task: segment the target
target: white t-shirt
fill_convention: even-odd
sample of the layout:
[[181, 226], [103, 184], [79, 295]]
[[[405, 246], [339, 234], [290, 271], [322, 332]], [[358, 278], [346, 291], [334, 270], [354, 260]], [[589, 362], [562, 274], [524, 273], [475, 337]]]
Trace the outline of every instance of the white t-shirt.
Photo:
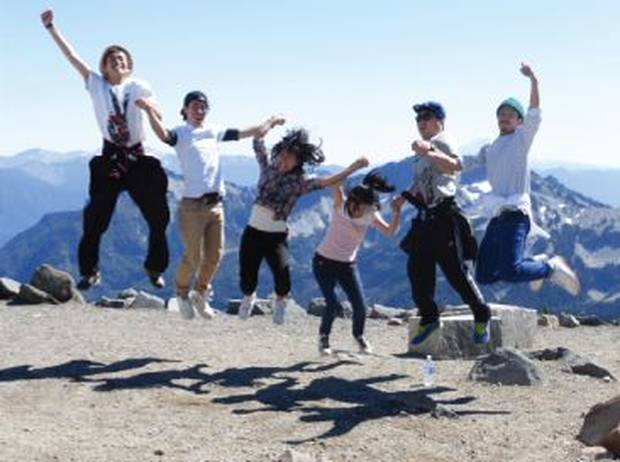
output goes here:
[[221, 174], [219, 146], [219, 142], [238, 140], [238, 131], [234, 129], [224, 129], [216, 125], [207, 124], [196, 128], [187, 122], [170, 130], [171, 134], [171, 140], [169, 144], [173, 145], [178, 156], [184, 179], [184, 190], [183, 197], [197, 198], [207, 193], [217, 192], [223, 196], [225, 191], [223, 179]]
[[350, 263], [355, 261], [358, 251], [370, 226], [374, 225], [380, 217], [379, 211], [370, 211], [360, 218], [355, 219], [350, 217], [345, 209], [344, 203], [343, 206], [333, 211], [330, 225], [326, 234], [317, 250], [320, 255], [331, 260]]
[[86, 81], [86, 88], [91, 97], [97, 122], [103, 137], [107, 140], [118, 145], [131, 146], [144, 141], [145, 137], [145, 132], [143, 111], [134, 104], [136, 100], [142, 98], [149, 98], [153, 95], [150, 87], [146, 82], [131, 77], [118, 85], [112, 85], [100, 75], [91, 71]]

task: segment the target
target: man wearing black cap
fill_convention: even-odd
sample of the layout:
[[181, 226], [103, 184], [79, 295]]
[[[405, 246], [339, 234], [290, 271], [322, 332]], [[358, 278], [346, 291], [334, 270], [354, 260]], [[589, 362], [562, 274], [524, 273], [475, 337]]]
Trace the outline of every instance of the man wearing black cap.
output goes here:
[[457, 173], [460, 168], [459, 157], [456, 153], [444, 130], [446, 114], [441, 104], [433, 101], [414, 105], [418, 131], [422, 138], [413, 142], [412, 149], [415, 153], [413, 172], [413, 185], [401, 195], [417, 207], [418, 213], [412, 224], [412, 228], [409, 234], [409, 256], [407, 268], [414, 300], [419, 310], [421, 320], [417, 331], [411, 341], [412, 345], [420, 345], [440, 326], [438, 306], [434, 300], [436, 277], [436, 265], [439, 265], [448, 281], [474, 313], [474, 341], [479, 344], [488, 343], [490, 312], [464, 261], [475, 258], [475, 245], [468, 222], [455, 201], [457, 186]]
[[[225, 192], [220, 166], [218, 144], [222, 142], [233, 141], [267, 132], [276, 125], [284, 123], [282, 116], [274, 116], [259, 125], [242, 130], [223, 128], [205, 121], [210, 106], [206, 95], [200, 91], [191, 91], [184, 97], [181, 113], [184, 123], [170, 130], [165, 128], [155, 107], [147, 100], [137, 101], [138, 106], [146, 111], [152, 128], [158, 137], [164, 142], [174, 147], [179, 159], [183, 174], [185, 188], [178, 212], [179, 223], [185, 250], [176, 275], [176, 285], [177, 299], [181, 315], [187, 319], [194, 318], [194, 308], [203, 318], [210, 319], [216, 314], [208, 302], [208, 289], [222, 258], [224, 246], [224, 211], [222, 203]], [[189, 291], [193, 277], [195, 290]]]

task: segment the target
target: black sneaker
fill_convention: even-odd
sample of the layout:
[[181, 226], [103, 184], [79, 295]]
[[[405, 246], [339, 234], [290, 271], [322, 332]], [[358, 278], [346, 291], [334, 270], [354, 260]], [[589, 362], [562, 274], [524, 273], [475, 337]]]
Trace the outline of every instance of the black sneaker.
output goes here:
[[156, 288], [160, 289], [165, 287], [165, 280], [162, 273], [150, 270], [146, 270], [146, 272], [152, 285]]
[[359, 352], [363, 354], [371, 354], [373, 353], [373, 349], [371, 345], [368, 341], [364, 336], [360, 336], [355, 338], [356, 341], [359, 347]]
[[87, 290], [94, 286], [101, 284], [101, 274], [98, 270], [90, 275], [83, 275], [79, 282], [77, 284], [77, 288], [80, 290]]
[[329, 341], [329, 337], [326, 335], [320, 335], [319, 338], [319, 352], [321, 356], [328, 356], [332, 354], [332, 351], [330, 347]]

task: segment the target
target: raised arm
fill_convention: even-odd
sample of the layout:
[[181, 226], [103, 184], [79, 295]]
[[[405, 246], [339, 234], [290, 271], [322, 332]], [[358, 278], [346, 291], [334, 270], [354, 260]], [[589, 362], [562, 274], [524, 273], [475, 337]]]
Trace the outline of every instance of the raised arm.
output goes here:
[[239, 130], [239, 139], [249, 137], [263, 138], [271, 129], [278, 125], [283, 125], [286, 121], [285, 117], [281, 115], [274, 115], [262, 123], [258, 125], [253, 126], [243, 129]]
[[170, 131], [163, 126], [161, 113], [158, 108], [153, 103], [153, 102], [147, 99], [139, 99], [135, 101], [136, 106], [145, 111], [148, 117], [150, 125], [153, 130], [159, 139], [163, 142], [172, 145], [176, 144]]
[[332, 185], [333, 198], [334, 204], [333, 202], [334, 209], [338, 209], [342, 207], [345, 200], [345, 196], [342, 184], [340, 183], [336, 183], [338, 184]]
[[462, 170], [462, 166], [457, 157], [445, 153], [427, 141], [417, 140], [412, 143], [412, 150], [418, 155], [428, 157], [437, 168], [443, 173], [452, 174]]
[[334, 185], [340, 183], [352, 174], [358, 170], [362, 169], [368, 166], [370, 161], [365, 157], [361, 157], [355, 161], [348, 167], [340, 172], [336, 174], [324, 177], [318, 178], [318, 185], [322, 188], [329, 187]]
[[401, 217], [401, 210], [403, 203], [402, 198], [398, 197], [393, 199], [391, 203], [391, 207], [393, 214], [392, 220], [389, 224], [382, 218], [380, 214], [375, 217], [374, 226], [378, 229], [385, 235], [389, 237], [393, 236], [398, 230], [400, 225]]
[[41, 15], [41, 19], [44, 26], [48, 31], [64, 55], [75, 69], [77, 70], [84, 80], [87, 80], [91, 69], [78, 55], [74, 49], [55, 26], [53, 21], [54, 17], [52, 9], [44, 11]]
[[530, 92], [529, 109], [538, 109], [540, 106], [540, 98], [538, 85], [538, 81], [533, 71], [529, 65], [522, 63], [520, 71], [525, 77], [529, 78], [530, 82]]

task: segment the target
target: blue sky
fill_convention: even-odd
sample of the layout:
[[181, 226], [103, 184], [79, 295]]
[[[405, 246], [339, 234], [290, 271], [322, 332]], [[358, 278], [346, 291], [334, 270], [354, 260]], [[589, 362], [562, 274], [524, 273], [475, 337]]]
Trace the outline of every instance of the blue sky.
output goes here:
[[[65, 60], [39, 22], [39, 13], [49, 6], [55, 10], [57, 25], [85, 60], [96, 68], [102, 48], [113, 42], [126, 45], [135, 55], [135, 75], [150, 82], [162, 106], [166, 123], [176, 125], [182, 96], [191, 89], [203, 89], [212, 100], [211, 120], [230, 126], [245, 126], [276, 112], [287, 114], [292, 125], [304, 125], [322, 139], [329, 163], [344, 164], [364, 153], [376, 163], [403, 157], [415, 135], [410, 104], [431, 98], [443, 102], [448, 112], [447, 128], [463, 147], [497, 135], [494, 113], [498, 101], [513, 94], [526, 102], [529, 82], [518, 73], [520, 61], [530, 62], [539, 76], [542, 96], [543, 123], [533, 149], [534, 160], [562, 160], [620, 167], [614, 134], [620, 122], [620, 2], [610, 0], [582, 1], [382, 1], [188, 1], [175, 3], [158, 1], [3, 1], [0, 5], [0, 102], [0, 156], [38, 147], [61, 151], [98, 148], [100, 141], [89, 98], [78, 75]], [[248, 141], [223, 147], [224, 153], [250, 153]], [[148, 144], [165, 150], [152, 136]]]

